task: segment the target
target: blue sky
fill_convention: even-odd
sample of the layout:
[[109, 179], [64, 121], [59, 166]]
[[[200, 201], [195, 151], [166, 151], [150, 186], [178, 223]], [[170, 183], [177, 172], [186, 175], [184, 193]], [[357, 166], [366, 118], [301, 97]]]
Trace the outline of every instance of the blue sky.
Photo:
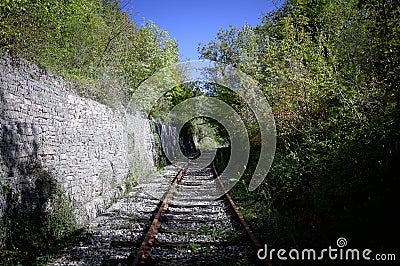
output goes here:
[[215, 38], [217, 33], [220, 28], [228, 28], [230, 24], [235, 27], [241, 27], [246, 23], [254, 26], [260, 24], [262, 15], [274, 9], [274, 5], [272, 0], [204, 0], [191, 1], [170, 0], [121, 0], [121, 4], [128, 3], [126, 7], [133, 16], [133, 18], [139, 25], [143, 24], [144, 19], [153, 21], [161, 28], [167, 30], [172, 38], [177, 39], [180, 53], [183, 61], [187, 59], [194, 60], [198, 59], [198, 55], [197, 51], [198, 43], [206, 43], [210, 40]]

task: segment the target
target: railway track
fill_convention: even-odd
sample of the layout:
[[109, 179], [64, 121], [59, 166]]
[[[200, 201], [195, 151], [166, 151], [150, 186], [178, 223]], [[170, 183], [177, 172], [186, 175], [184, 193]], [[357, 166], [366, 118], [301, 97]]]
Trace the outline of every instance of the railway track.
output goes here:
[[143, 265], [251, 265], [271, 265], [269, 261], [257, 261], [255, 253], [261, 246], [242, 216], [228, 193], [222, 198], [215, 200], [207, 194], [207, 190], [214, 189], [212, 182], [217, 176], [215, 168], [210, 166], [200, 170], [195, 163], [189, 161], [174, 179], [171, 186], [157, 209], [148, 231], [133, 261], [132, 266]]
[[[271, 265], [257, 259], [255, 250], [259, 249], [259, 244], [236, 208], [232, 206], [233, 200], [227, 195], [215, 200], [207, 195], [206, 191], [213, 188], [210, 184], [215, 178], [215, 174], [212, 168], [198, 169], [197, 165], [200, 161], [192, 161], [185, 167], [184, 171], [174, 166], [169, 166], [148, 182], [140, 183], [130, 194], [116, 202], [106, 211], [98, 216], [78, 238], [76, 244], [65, 249], [59, 258], [48, 264], [52, 266], [71, 265], [122, 265], [126, 266], [139, 265]], [[160, 195], [161, 201], [149, 195], [148, 191], [158, 191], [162, 188], [167, 188], [171, 183], [173, 181], [167, 193]]]

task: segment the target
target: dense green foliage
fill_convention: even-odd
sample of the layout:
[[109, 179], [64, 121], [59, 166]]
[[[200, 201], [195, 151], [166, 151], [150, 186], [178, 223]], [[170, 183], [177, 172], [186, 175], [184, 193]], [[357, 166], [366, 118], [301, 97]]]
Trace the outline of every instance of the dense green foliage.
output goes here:
[[[400, 8], [397, 2], [388, 0], [370, 1], [289, 0], [279, 9], [266, 15], [261, 25], [254, 27], [247, 25], [240, 29], [233, 28], [223, 29], [219, 32], [216, 39], [198, 47], [202, 57], [235, 66], [258, 80], [273, 109], [277, 126], [277, 150], [274, 162], [265, 184], [251, 196], [253, 200], [247, 198], [242, 204], [263, 211], [248, 217], [266, 229], [268, 241], [278, 246], [297, 246], [306, 247], [332, 244], [339, 236], [347, 236], [353, 245], [386, 247], [395, 246], [395, 238], [391, 236], [397, 228], [398, 221], [393, 217], [396, 207], [399, 172], [400, 116], [399, 62], [400, 56]], [[254, 148], [258, 142], [252, 142]]]
[[0, 5], [0, 47], [4, 50], [34, 62], [58, 74], [78, 80], [83, 94], [111, 104], [109, 101], [127, 101], [131, 92], [158, 69], [177, 62], [178, 58], [178, 51], [176, 42], [170, 38], [167, 32], [158, 28], [155, 24], [148, 22], [141, 28], [137, 27], [127, 14], [121, 11], [119, 1], [110, 0], [106, 1], [89, 0], [75, 1], [59, 1], [41, 0], [37, 1], [23, 0], [5, 0]]

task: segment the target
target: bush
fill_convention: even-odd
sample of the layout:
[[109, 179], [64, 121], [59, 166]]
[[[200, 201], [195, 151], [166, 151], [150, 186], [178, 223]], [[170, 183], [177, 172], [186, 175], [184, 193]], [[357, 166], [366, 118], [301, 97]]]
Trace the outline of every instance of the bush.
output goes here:
[[1, 221], [5, 247], [2, 252], [1, 257], [3, 261], [10, 265], [18, 264], [31, 265], [42, 257], [47, 258], [59, 248], [63, 246], [63, 242], [67, 239], [76, 228], [75, 219], [71, 207], [71, 202], [64, 195], [58, 187], [54, 178], [51, 174], [43, 170], [39, 166], [35, 166], [26, 173], [31, 182], [25, 182], [13, 187], [3, 181], [2, 188], [6, 201], [6, 209]]

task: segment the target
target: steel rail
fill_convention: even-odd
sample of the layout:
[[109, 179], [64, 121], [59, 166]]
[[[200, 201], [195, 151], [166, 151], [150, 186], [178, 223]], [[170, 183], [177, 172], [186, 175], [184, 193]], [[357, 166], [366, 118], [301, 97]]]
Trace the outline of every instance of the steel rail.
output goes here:
[[175, 189], [178, 185], [185, 173], [189, 163], [185, 163], [187, 164], [182, 168], [174, 179], [161, 204], [156, 215], [155, 216], [149, 229], [142, 243], [132, 264], [132, 266], [136, 266], [141, 264], [145, 264], [146, 260], [150, 257], [150, 251], [153, 244], [155, 240], [155, 237], [159, 230], [161, 225], [161, 219], [164, 215], [166, 210], [168, 209], [168, 205], [172, 198]]
[[[150, 257], [150, 251], [156, 239], [155, 238], [161, 227], [161, 220], [168, 208], [169, 204], [173, 197], [175, 190], [186, 172], [189, 163], [187, 163], [179, 172], [173, 180], [171, 185], [166, 193], [164, 198], [159, 208], [157, 213], [154, 217], [150, 227], [137, 253], [131, 266], [144, 265]], [[256, 252], [262, 248], [260, 243], [247, 223], [237, 207], [229, 193], [225, 188], [218, 175], [213, 162], [211, 169], [214, 176], [218, 181], [222, 189], [223, 189], [224, 195], [228, 201], [235, 215], [245, 230], [253, 248]], [[264, 260], [265, 265], [272, 266], [272, 262], [268, 259]]]
[[[223, 184], [220, 179], [215, 167], [214, 163], [212, 163], [212, 167], [213, 173], [215, 177], [219, 182], [219, 184], [221, 187], [223, 191], [225, 196], [230, 204], [230, 205], [239, 221], [244, 228], [250, 240], [252, 246], [256, 253], [258, 250], [262, 249], [262, 246], [245, 220], [243, 216], [240, 212], [229, 193], [225, 188]], [[267, 258], [263, 262], [268, 266], [272, 266], [272, 262]]]

